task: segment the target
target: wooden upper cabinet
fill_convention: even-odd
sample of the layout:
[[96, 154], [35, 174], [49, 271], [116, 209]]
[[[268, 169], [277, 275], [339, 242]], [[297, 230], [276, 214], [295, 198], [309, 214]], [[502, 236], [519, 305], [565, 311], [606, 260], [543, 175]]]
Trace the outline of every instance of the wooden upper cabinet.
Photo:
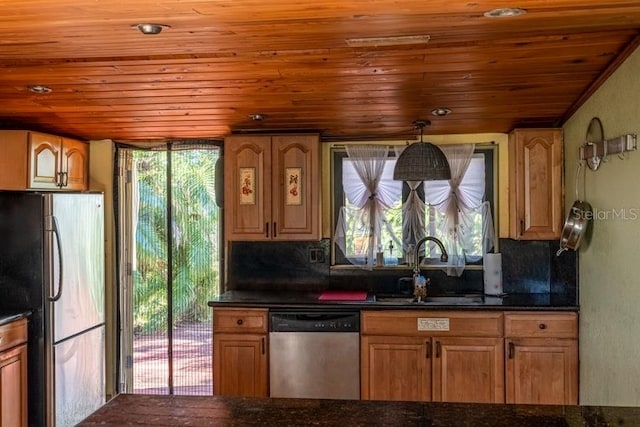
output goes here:
[[227, 240], [319, 240], [321, 232], [320, 227], [320, 145], [318, 135], [239, 135], [226, 138], [224, 159], [225, 181], [225, 235]]
[[225, 215], [225, 235], [228, 240], [260, 240], [269, 239], [269, 232], [267, 228], [271, 221], [270, 185], [271, 179], [271, 136], [232, 136], [225, 139], [224, 166], [225, 193], [224, 197]]
[[59, 181], [61, 177], [62, 138], [56, 136], [33, 132], [29, 132], [28, 138], [29, 142], [28, 148], [29, 170], [29, 183], [28, 188], [47, 189], [55, 189], [59, 188]]
[[84, 142], [68, 138], [63, 138], [61, 162], [63, 175], [63, 183], [64, 189], [71, 190], [86, 190], [89, 186], [89, 145]]
[[272, 202], [273, 238], [283, 240], [308, 239], [320, 239], [320, 201], [321, 197], [320, 180], [320, 149], [319, 138], [314, 134], [304, 136], [273, 136], [272, 141]]
[[84, 142], [43, 133], [19, 130], [21, 131], [0, 131], [0, 189], [15, 190], [87, 190], [89, 185], [89, 145]]
[[510, 133], [509, 142], [510, 208], [510, 237], [519, 240], [551, 240], [558, 239], [561, 234], [563, 219], [563, 185], [562, 166], [563, 162], [562, 129], [548, 128], [546, 129], [516, 129]]

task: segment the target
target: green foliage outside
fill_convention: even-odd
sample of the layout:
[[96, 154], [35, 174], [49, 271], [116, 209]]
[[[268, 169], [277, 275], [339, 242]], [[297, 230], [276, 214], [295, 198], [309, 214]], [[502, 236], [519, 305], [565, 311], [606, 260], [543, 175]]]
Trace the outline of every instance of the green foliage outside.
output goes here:
[[[214, 171], [218, 153], [211, 150], [188, 150], [171, 152], [172, 228], [171, 253], [173, 257], [173, 323], [210, 321], [210, 311], [206, 304], [217, 292], [219, 280], [219, 210], [215, 203]], [[137, 165], [139, 195], [138, 218], [136, 234], [136, 262], [133, 285], [134, 311], [134, 331], [140, 333], [166, 332], [167, 328], [169, 260], [167, 238], [167, 152], [135, 151], [134, 155]]]
[[[344, 203], [347, 208], [345, 214], [346, 230], [354, 230], [354, 234], [345, 240], [346, 254], [351, 257], [367, 257], [369, 231], [371, 228], [371, 219], [367, 216], [350, 215], [350, 213], [357, 210], [356, 206], [350, 203], [345, 199]], [[402, 257], [403, 255], [400, 239], [402, 235], [402, 206], [399, 199], [391, 208], [385, 211], [386, 223], [381, 224], [381, 230], [380, 237], [376, 236], [376, 242], [374, 242], [374, 254], [377, 250], [379, 244], [386, 255], [391, 256], [389, 252], [389, 243], [393, 241], [393, 256]], [[358, 219], [363, 222], [356, 225]]]

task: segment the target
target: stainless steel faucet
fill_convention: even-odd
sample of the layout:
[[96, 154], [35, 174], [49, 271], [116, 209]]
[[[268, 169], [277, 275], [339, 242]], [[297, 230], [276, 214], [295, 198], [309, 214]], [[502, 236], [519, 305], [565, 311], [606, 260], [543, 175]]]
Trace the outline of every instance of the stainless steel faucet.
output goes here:
[[415, 247], [414, 260], [414, 268], [413, 272], [414, 278], [418, 276], [420, 271], [419, 266], [419, 251], [422, 244], [427, 241], [432, 241], [437, 244], [441, 251], [441, 255], [440, 260], [444, 263], [448, 261], [448, 255], [444, 246], [442, 242], [438, 239], [431, 236], [427, 236], [420, 240], [419, 240]]
[[441, 251], [441, 256], [440, 258], [441, 262], [448, 262], [448, 255], [444, 246], [442, 242], [438, 239], [434, 237], [430, 236], [426, 236], [417, 243], [415, 247], [413, 274], [414, 295], [417, 301], [417, 302], [421, 302], [423, 298], [425, 298], [427, 294], [426, 285], [423, 280], [423, 285], [417, 285], [417, 280], [420, 273], [419, 262], [419, 251], [422, 244], [427, 241], [432, 241], [437, 244]]

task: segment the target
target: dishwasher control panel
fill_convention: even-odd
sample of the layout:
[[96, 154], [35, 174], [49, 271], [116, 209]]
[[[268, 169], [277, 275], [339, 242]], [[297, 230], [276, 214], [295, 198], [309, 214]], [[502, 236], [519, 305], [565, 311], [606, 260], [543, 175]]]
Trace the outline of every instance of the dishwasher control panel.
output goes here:
[[355, 311], [273, 311], [269, 313], [270, 332], [358, 332], [360, 328], [360, 317], [359, 312]]

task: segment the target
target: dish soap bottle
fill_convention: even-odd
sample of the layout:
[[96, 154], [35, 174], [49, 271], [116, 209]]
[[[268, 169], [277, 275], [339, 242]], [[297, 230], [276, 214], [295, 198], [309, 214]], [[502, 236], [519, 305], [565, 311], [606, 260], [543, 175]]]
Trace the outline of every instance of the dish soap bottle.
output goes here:
[[379, 268], [380, 267], [385, 265], [384, 257], [384, 254], [382, 250], [382, 246], [380, 245], [378, 245], [378, 250], [376, 254], [376, 264]]
[[417, 300], [417, 302], [421, 302], [423, 298], [427, 297], [427, 288], [428, 280], [422, 275], [417, 275], [414, 279], [414, 296]]

